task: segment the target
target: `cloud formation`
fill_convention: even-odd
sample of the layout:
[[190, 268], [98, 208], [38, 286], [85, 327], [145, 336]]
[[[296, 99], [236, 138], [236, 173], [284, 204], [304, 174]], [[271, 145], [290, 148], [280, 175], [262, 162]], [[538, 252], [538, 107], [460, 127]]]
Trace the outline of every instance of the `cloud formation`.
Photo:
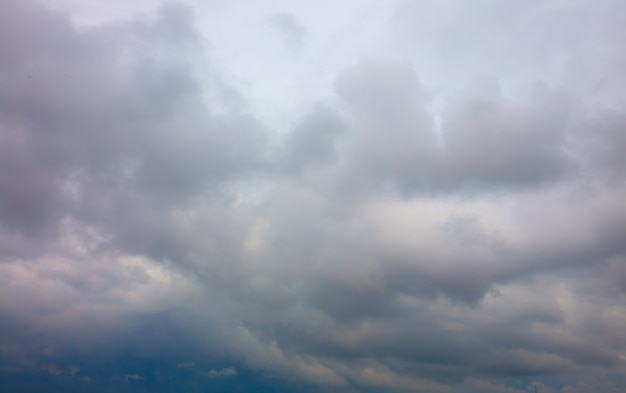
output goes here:
[[213, 370], [213, 369], [208, 372], [208, 374], [211, 378], [218, 377], [232, 377], [237, 376], [237, 372], [234, 368], [230, 367], [229, 368], [225, 368], [220, 370]]
[[[459, 1], [444, 10], [438, 2], [389, 2], [384, 11], [350, 3], [331, 20], [316, 19], [315, 10], [271, 6], [245, 14], [259, 17], [241, 35], [265, 32], [268, 14], [275, 27], [298, 43], [299, 60], [274, 59], [277, 70], [264, 70], [270, 78], [312, 56], [333, 55], [313, 73], [304, 64], [293, 80], [308, 74], [323, 92], [277, 128], [248, 95], [216, 48], [236, 46], [238, 35], [210, 37], [203, 7], [169, 3], [152, 12], [92, 25], [78, 23], [66, 8], [52, 8], [43, 2], [10, 0], [0, 3], [0, 384], [11, 391], [180, 391], [486, 392], [528, 393], [535, 386], [548, 393], [622, 392], [626, 386], [626, 159], [626, 101], [617, 86], [624, 86], [622, 43], [626, 8], [618, 1], [582, 2], [567, 6], [555, 1], [508, 5], [482, 0], [473, 7]], [[353, 33], [352, 10], [362, 17], [364, 26], [379, 26], [380, 41], [368, 47]]]

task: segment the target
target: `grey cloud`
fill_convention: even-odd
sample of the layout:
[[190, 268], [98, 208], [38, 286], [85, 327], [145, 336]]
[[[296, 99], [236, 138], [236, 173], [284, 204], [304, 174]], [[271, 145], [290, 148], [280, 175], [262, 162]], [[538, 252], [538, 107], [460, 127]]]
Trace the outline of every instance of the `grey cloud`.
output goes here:
[[234, 368], [230, 367], [229, 368], [225, 368], [220, 370], [213, 370], [213, 369], [208, 372], [208, 374], [211, 378], [218, 377], [232, 377], [237, 376], [237, 372]]
[[[606, 264], [605, 256], [593, 254], [592, 242], [573, 252], [567, 244], [578, 236], [559, 227], [558, 210], [548, 207], [539, 213], [546, 233], [554, 233], [553, 237], [546, 239], [543, 232], [534, 233], [523, 245], [504, 234], [491, 235], [477, 218], [454, 216], [441, 222], [441, 233], [450, 249], [444, 254], [431, 253], [426, 246], [394, 260], [393, 251], [383, 239], [403, 234], [380, 222], [369, 225], [364, 220], [353, 226], [346, 223], [352, 218], [326, 216], [321, 227], [311, 227], [299, 234], [291, 227], [285, 231], [301, 241], [304, 232], [311, 241], [296, 247], [316, 254], [300, 257], [296, 254], [276, 255], [272, 259], [286, 258], [279, 266], [287, 271], [270, 275], [283, 301], [266, 305], [266, 311], [247, 321], [250, 327], [287, 350], [317, 354], [320, 358], [349, 359], [352, 363], [365, 358], [390, 358], [413, 365], [425, 376], [437, 368], [445, 380], [462, 380], [469, 375], [508, 378], [566, 373], [589, 366], [611, 368], [619, 364], [620, 349], [614, 349], [601, 338], [619, 335], [619, 318], [614, 322], [600, 324], [609, 330], [597, 336], [588, 324], [592, 319], [581, 321], [574, 317], [578, 312], [555, 301], [559, 286], [579, 280], [572, 274], [580, 268], [587, 274]], [[514, 303], [524, 297], [501, 290], [518, 285], [537, 293], [529, 302]], [[582, 227], [587, 223], [587, 213], [579, 212], [566, 227]], [[349, 232], [357, 230], [360, 241], [349, 247]], [[420, 240], [417, 234], [414, 238], [417, 244], [432, 243], [433, 251], [441, 246], [431, 240]], [[264, 287], [258, 288], [250, 293], [250, 298], [263, 298]], [[494, 302], [510, 308], [510, 312], [489, 308]], [[554, 246], [537, 254], [544, 240]], [[587, 255], [583, 266], [572, 254]], [[550, 281], [533, 282], [534, 277], [553, 277]], [[574, 199], [576, 206], [589, 206], [587, 201]], [[584, 237], [597, 229], [587, 227], [580, 235]], [[448, 306], [462, 314], [447, 314]], [[428, 308], [438, 303], [441, 313]], [[597, 216], [603, 207], [598, 205], [592, 214]], [[404, 225], [414, 217], [404, 217]], [[468, 321], [465, 312], [474, 314]], [[616, 250], [614, 255], [622, 255], [624, 251]], [[459, 247], [450, 246], [456, 242], [461, 242]], [[361, 211], [359, 221], [366, 215]]]
[[608, 184], [617, 185], [623, 184], [626, 171], [626, 161], [621, 153], [626, 146], [626, 141], [623, 130], [626, 125], [626, 117], [623, 110], [607, 110], [595, 115], [592, 118], [582, 122], [574, 136], [572, 144], [574, 153], [578, 156], [583, 171], [587, 171], [589, 176], [593, 176], [596, 181], [601, 181]]
[[379, 176], [383, 184], [386, 179], [402, 184], [408, 178], [418, 177], [427, 170], [435, 140], [430, 113], [426, 111], [424, 93], [415, 72], [410, 64], [367, 59], [354, 66], [337, 77], [335, 87], [338, 94], [354, 112], [353, 123], [353, 137], [345, 148], [352, 161], [350, 171], [354, 171], [356, 176]]
[[0, 94], [3, 119], [0, 206], [4, 229], [9, 233], [53, 230], [57, 221], [68, 214], [102, 225], [104, 218], [118, 217], [126, 210], [137, 212], [176, 206], [201, 192], [219, 189], [219, 185], [248, 170], [259, 160], [259, 144], [263, 143], [262, 132], [252, 119], [245, 116], [213, 115], [204, 103], [199, 81], [194, 73], [192, 48], [197, 46], [197, 35], [192, 31], [189, 11], [177, 6], [164, 7], [154, 20], [139, 19], [124, 26], [79, 31], [60, 15], [33, 5], [10, 1], [3, 5], [3, 28], [9, 28], [17, 21], [24, 21], [2, 37], [13, 37], [2, 42], [7, 52], [17, 52], [3, 62], [3, 84]]
[[564, 96], [546, 87], [536, 86], [524, 101], [518, 102], [507, 100], [494, 80], [481, 80], [465, 92], [459, 94], [442, 115], [443, 165], [440, 176], [443, 187], [457, 188], [474, 187], [482, 188], [491, 185], [499, 185], [517, 187], [539, 185], [553, 181], [572, 171], [573, 164], [566, 155], [566, 139], [569, 126], [569, 112], [571, 107]]
[[[413, 67], [409, 63], [370, 58], [362, 61], [338, 76], [335, 82], [336, 93], [344, 101], [343, 122], [348, 125], [345, 134], [335, 145], [342, 159], [336, 163], [334, 173], [325, 175], [332, 190], [343, 189], [348, 193], [361, 195], [395, 193], [407, 195], [461, 193], [479, 193], [541, 187], [554, 181], [559, 181], [575, 173], [576, 163], [569, 152], [568, 135], [572, 118], [573, 104], [566, 94], [554, 89], [539, 85], [530, 87], [526, 97], [512, 99], [504, 96], [495, 80], [482, 79], [452, 97], [441, 115], [441, 129], [435, 128], [435, 117], [430, 108], [429, 93], [420, 83]], [[333, 126], [320, 124], [316, 143], [321, 145], [325, 139], [320, 130], [332, 130]], [[304, 133], [300, 132], [290, 134], [291, 140]], [[326, 160], [323, 165], [328, 165], [334, 161]], [[308, 147], [317, 145], [309, 140]]]
[[283, 148], [284, 154], [279, 163], [284, 166], [284, 171], [297, 173], [305, 170], [309, 167], [329, 166], [334, 164], [339, 159], [337, 148], [340, 137], [346, 132], [346, 126], [340, 116], [324, 106], [319, 105], [305, 117], [299, 123], [287, 136]]
[[136, 19], [114, 26], [76, 29], [63, 14], [46, 10], [35, 3], [10, 1], [0, 4], [0, 29], [9, 29], [15, 41], [0, 32], [0, 70], [0, 303], [0, 383], [24, 387], [22, 378], [68, 390], [78, 382], [107, 391], [158, 388], [166, 380], [183, 389], [253, 390], [267, 380], [286, 391], [325, 389], [335, 391], [523, 391], [535, 380], [552, 381], [549, 390], [565, 393], [607, 387], [624, 376], [625, 221], [621, 125], [622, 109], [587, 118], [575, 111], [581, 103], [560, 87], [534, 86], [522, 97], [506, 94], [496, 79], [478, 80], [444, 99], [439, 129], [428, 86], [411, 63], [370, 57], [350, 67], [335, 78], [333, 99], [311, 108], [284, 138], [267, 133], [253, 115], [238, 110], [217, 115], [204, 100], [206, 87], [195, 67], [201, 41], [192, 26], [190, 9], [165, 6], [156, 17]]

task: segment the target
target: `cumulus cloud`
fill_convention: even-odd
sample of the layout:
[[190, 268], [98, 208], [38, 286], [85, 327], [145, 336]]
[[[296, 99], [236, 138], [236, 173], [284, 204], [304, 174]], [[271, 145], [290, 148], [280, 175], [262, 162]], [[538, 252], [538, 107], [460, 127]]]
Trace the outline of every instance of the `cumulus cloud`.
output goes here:
[[[232, 75], [219, 45], [233, 45], [238, 35], [206, 35], [213, 27], [201, 6], [169, 5], [115, 22], [81, 25], [63, 8], [52, 9], [40, 2], [11, 0], [0, 3], [0, 132], [0, 384], [11, 391], [35, 390], [94, 391], [252, 391], [527, 392], [535, 385], [545, 392], [623, 391], [626, 372], [626, 216], [625, 105], [617, 90], [600, 86], [624, 83], [624, 71], [608, 65], [621, 62], [624, 5], [615, 1], [503, 5], [486, 0], [471, 7], [459, 1], [444, 10], [435, 2], [389, 2], [389, 19], [348, 2], [363, 17], [384, 21], [379, 32], [388, 49], [361, 50], [335, 30], [327, 37], [313, 10], [249, 9], [250, 34], [260, 34], [269, 14], [275, 27], [298, 42], [307, 38], [307, 53], [351, 58], [316, 80], [325, 92], [275, 130], [255, 105], [217, 102]], [[245, 83], [226, 86], [245, 100]], [[435, 62], [449, 79], [445, 84], [430, 66]], [[569, 43], [569, 33], [577, 37], [581, 47]], [[306, 28], [296, 15], [308, 15]]]

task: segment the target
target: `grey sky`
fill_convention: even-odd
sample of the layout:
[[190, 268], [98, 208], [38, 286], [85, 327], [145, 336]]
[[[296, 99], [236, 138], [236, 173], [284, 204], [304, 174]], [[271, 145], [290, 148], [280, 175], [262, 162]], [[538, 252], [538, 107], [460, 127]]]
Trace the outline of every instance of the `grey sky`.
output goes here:
[[621, 1], [460, 1], [232, 2], [183, 3], [8, 0], [0, 3], [0, 384], [16, 391], [180, 391], [443, 392], [529, 393], [535, 385], [544, 393], [622, 392], [626, 387], [626, 177], [625, 57], [626, 7]]

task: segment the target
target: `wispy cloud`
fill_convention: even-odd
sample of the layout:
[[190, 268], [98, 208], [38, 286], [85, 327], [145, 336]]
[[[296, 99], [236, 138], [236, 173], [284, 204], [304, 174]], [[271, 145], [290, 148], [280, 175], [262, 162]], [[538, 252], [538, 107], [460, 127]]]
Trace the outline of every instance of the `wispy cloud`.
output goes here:
[[215, 370], [213, 369], [208, 372], [208, 374], [211, 378], [218, 377], [232, 377], [237, 376], [237, 372], [234, 368], [230, 367], [228, 368], [224, 368], [219, 370]]

